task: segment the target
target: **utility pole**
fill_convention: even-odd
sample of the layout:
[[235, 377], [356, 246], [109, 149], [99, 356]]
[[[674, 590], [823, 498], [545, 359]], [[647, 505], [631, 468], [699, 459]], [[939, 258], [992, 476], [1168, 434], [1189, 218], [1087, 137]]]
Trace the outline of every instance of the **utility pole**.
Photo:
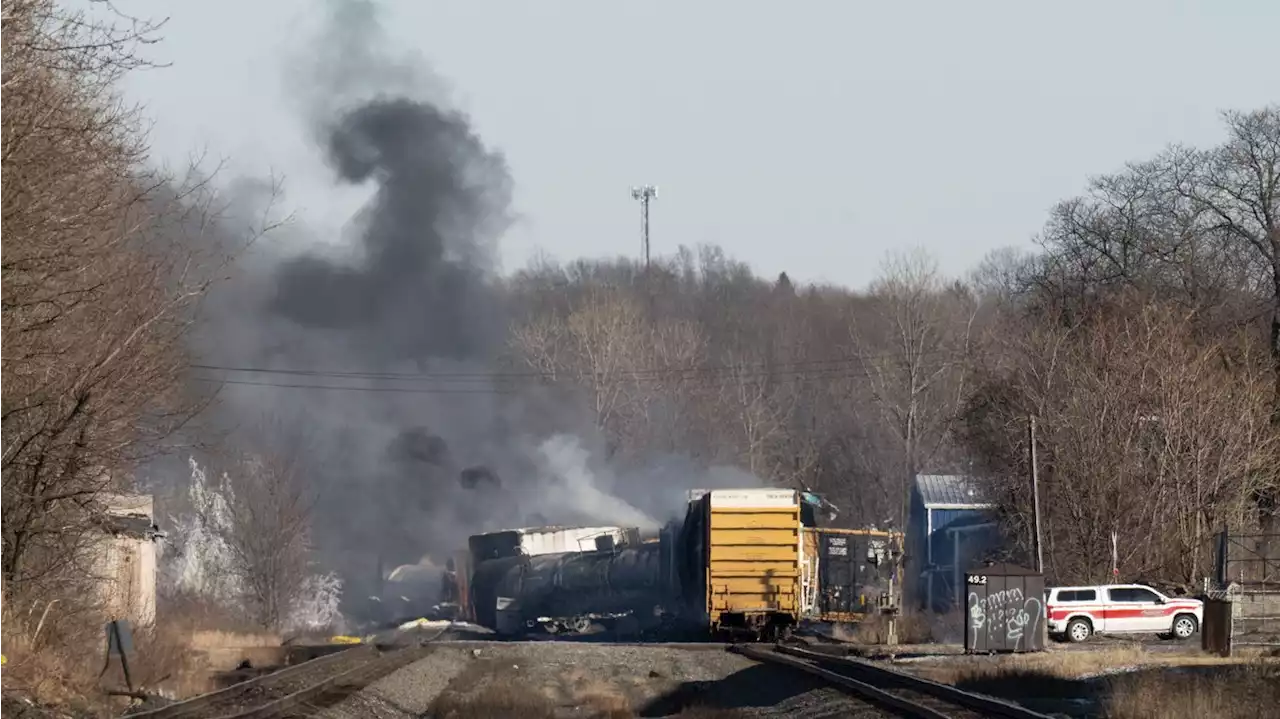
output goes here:
[[1040, 500], [1038, 488], [1038, 471], [1036, 437], [1036, 418], [1032, 414], [1029, 418], [1029, 453], [1030, 473], [1033, 503], [1033, 543], [1035, 551], [1036, 569], [1040, 574], [1044, 572], [1041, 526], [1041, 517]]
[[645, 273], [647, 279], [650, 266], [650, 242], [649, 219], [649, 202], [657, 196], [657, 187], [652, 185], [646, 185], [631, 188], [631, 196], [641, 202], [641, 225], [642, 251], [644, 259]]

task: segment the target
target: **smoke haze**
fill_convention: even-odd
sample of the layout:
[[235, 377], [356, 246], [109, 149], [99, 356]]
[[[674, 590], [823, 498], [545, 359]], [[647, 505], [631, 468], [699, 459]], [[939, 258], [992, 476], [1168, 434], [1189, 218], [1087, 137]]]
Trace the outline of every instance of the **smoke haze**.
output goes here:
[[[254, 450], [297, 455], [317, 495], [315, 536], [322, 558], [346, 580], [348, 597], [375, 592], [378, 576], [402, 564], [438, 565], [475, 532], [518, 526], [582, 523], [652, 527], [675, 514], [685, 489], [697, 486], [759, 485], [759, 479], [726, 469], [709, 474], [690, 463], [667, 457], [642, 470], [618, 474], [600, 463], [599, 437], [579, 409], [529, 393], [507, 394], [492, 379], [508, 328], [494, 258], [498, 239], [511, 220], [511, 180], [504, 158], [478, 138], [465, 114], [443, 107], [426, 69], [403, 59], [388, 59], [370, 2], [331, 2], [329, 21], [306, 62], [293, 68], [312, 95], [301, 98], [302, 123], [332, 171], [334, 191], [371, 186], [371, 198], [336, 237], [307, 226], [305, 217], [240, 259], [235, 276], [210, 296], [194, 344], [202, 364], [227, 368], [270, 368], [286, 373], [223, 371], [225, 385], [208, 424], [247, 432]], [[260, 188], [246, 184], [235, 199], [243, 210], [261, 202]]]

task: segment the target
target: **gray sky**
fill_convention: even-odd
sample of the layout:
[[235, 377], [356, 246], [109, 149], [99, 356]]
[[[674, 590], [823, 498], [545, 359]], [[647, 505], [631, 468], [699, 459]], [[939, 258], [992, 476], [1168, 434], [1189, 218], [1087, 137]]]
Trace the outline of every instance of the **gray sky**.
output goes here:
[[[680, 244], [717, 243], [764, 274], [863, 285], [873, 276], [886, 249], [919, 244], [931, 249], [947, 272], [962, 273], [993, 247], [1028, 244], [1054, 202], [1081, 190], [1088, 176], [1149, 155], [1171, 142], [1210, 144], [1221, 138], [1220, 108], [1250, 109], [1280, 100], [1276, 39], [1280, 6], [1275, 0], [1102, 0], [919, 2], [686, 0], [534, 2], [383, 0], [385, 23], [395, 43], [420, 54], [448, 84], [453, 105], [470, 114], [485, 142], [506, 153], [516, 185], [517, 224], [503, 240], [504, 266], [516, 269], [540, 248], [558, 259], [638, 253], [638, 209], [628, 186], [654, 182], [661, 190], [653, 206], [653, 251], [667, 253]], [[148, 106], [156, 155], [176, 165], [198, 150], [231, 160], [225, 174], [283, 172], [291, 205], [307, 223], [332, 228], [359, 199], [336, 196], [286, 94], [285, 59], [320, 22], [317, 0], [182, 2], [116, 0], [129, 14], [170, 19], [152, 57], [173, 65], [132, 77], [126, 92]]]

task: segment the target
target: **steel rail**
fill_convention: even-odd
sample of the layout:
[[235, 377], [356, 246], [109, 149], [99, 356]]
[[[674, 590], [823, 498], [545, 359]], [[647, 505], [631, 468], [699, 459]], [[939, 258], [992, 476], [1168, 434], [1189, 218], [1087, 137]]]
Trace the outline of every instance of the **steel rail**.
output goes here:
[[238, 683], [150, 711], [128, 714], [128, 719], [176, 719], [198, 713], [221, 701], [228, 700], [258, 688], [262, 688], [314, 672], [329, 665], [347, 661], [361, 654], [376, 652], [375, 648], [365, 645], [361, 645], [322, 656]]
[[[1046, 715], [996, 698], [970, 692], [878, 665], [867, 661], [810, 651], [782, 645], [767, 647], [756, 645], [740, 645], [733, 650], [754, 660], [788, 666], [818, 677], [855, 695], [918, 719], [955, 719], [959, 716], [1001, 717], [1005, 719], [1051, 719]], [[949, 710], [929, 705], [937, 702], [953, 705], [960, 711]], [[911, 695], [922, 696], [930, 701], [928, 705]]]
[[[399, 648], [290, 694], [238, 713], [224, 715], [219, 719], [267, 719], [290, 716], [294, 710], [305, 707], [315, 699], [348, 683], [357, 686], [380, 678], [424, 656], [423, 646]], [[298, 716], [310, 716], [309, 712]]]
[[[447, 627], [431, 637], [405, 646], [393, 647], [384, 652], [374, 645], [362, 644], [328, 654], [264, 675], [154, 710], [126, 715], [126, 719], [186, 719], [190, 717], [216, 717], [220, 719], [264, 719], [281, 716], [342, 685], [375, 680], [425, 656], [425, 646], [433, 643], [447, 631]], [[305, 682], [296, 689], [288, 685], [296, 682]], [[263, 698], [252, 697], [254, 693], [266, 694]], [[347, 662], [354, 662], [353, 666], [345, 667]]]

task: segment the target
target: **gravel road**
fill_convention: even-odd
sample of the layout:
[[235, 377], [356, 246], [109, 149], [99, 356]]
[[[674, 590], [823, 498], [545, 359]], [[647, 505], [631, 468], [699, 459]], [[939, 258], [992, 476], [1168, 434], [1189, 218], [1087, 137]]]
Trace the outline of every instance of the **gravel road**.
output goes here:
[[823, 719], [827, 717], [878, 717], [891, 716], [801, 673], [779, 667], [761, 665], [720, 648], [699, 649], [675, 647], [556, 642], [459, 642], [438, 644], [431, 655], [375, 683], [318, 714], [329, 719], [405, 719], [423, 716], [456, 718], [512, 716], [534, 719], [560, 717], [665, 717], [698, 710], [701, 716]]

